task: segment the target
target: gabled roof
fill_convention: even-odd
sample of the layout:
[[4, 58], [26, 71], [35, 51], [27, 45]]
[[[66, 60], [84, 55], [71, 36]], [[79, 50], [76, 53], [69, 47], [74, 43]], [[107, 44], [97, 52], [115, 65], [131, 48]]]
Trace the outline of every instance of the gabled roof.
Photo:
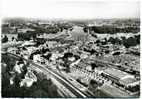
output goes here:
[[119, 79], [123, 79], [124, 77], [129, 76], [129, 78], [133, 78], [133, 75], [131, 75], [127, 73], [120, 70], [118, 70], [113, 68], [109, 68], [105, 70], [104, 69], [104, 73], [108, 74], [109, 75]]

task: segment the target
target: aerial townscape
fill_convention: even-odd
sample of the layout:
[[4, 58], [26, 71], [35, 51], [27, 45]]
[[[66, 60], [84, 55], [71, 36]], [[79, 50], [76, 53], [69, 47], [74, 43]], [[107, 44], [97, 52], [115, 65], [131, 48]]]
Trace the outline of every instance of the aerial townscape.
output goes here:
[[140, 97], [140, 19], [135, 18], [117, 19], [118, 18], [107, 19], [69, 20], [57, 19], [53, 20], [25, 18], [7, 18], [2, 21], [1, 48], [1, 70], [2, 88], [1, 93], [4, 98], [12, 97], [47, 98], [84, 98], [115, 97], [119, 98], [121, 97], [136, 98]]

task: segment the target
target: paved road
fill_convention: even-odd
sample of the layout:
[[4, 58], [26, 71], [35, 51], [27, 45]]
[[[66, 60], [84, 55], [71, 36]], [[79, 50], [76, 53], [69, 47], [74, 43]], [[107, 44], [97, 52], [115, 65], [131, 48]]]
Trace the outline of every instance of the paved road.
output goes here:
[[[28, 60], [23, 58], [23, 60], [27, 61], [28, 62], [34, 66], [34, 67], [39, 69], [43, 71], [43, 73], [44, 73], [48, 75], [49, 73], [58, 81], [62, 84], [73, 93], [76, 97], [83, 98], [90, 97], [94, 97], [93, 94], [87, 91], [88, 92], [84, 92], [79, 89], [72, 84], [68, 79], [65, 79], [67, 78], [57, 72], [52, 70], [51, 68], [47, 68], [50, 66], [46, 66], [46, 67], [37, 63], [33, 62], [32, 60]], [[14, 56], [18, 58], [22, 58], [20, 56], [10, 53], [7, 54]]]

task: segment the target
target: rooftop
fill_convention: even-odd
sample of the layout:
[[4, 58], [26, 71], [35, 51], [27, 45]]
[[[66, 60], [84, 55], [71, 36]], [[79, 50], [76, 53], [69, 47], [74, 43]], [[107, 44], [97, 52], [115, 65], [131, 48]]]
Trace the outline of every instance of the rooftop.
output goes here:
[[104, 69], [104, 73], [106, 73], [119, 79], [122, 79], [126, 77], [129, 78], [133, 78], [133, 75], [131, 75], [127, 73], [120, 70], [118, 70], [113, 68], [109, 68], [105, 70]]
[[127, 85], [134, 85], [139, 84], [139, 81], [135, 80], [137, 79], [131, 78], [127, 78], [120, 80], [121, 83]]

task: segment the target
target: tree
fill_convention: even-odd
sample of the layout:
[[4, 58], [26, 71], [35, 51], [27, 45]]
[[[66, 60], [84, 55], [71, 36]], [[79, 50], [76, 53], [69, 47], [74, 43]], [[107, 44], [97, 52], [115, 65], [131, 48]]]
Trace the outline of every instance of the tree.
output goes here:
[[16, 38], [12, 37], [12, 41]]
[[129, 48], [131, 46], [136, 46], [137, 44], [137, 40], [133, 37], [129, 37], [128, 39], [124, 40], [124, 41], [123, 45], [127, 48]]
[[86, 34], [88, 31], [87, 27], [84, 27], [83, 30]]
[[139, 43], [140, 45], [140, 35], [135, 35], [135, 37], [138, 45]]
[[98, 38], [96, 41], [96, 43], [100, 43], [101, 42]]
[[95, 33], [91, 33], [91, 35], [96, 38], [97, 38], [97, 35]]
[[108, 41], [108, 42], [112, 42], [110, 43], [115, 44], [115, 39], [112, 37], [110, 37]]
[[117, 37], [115, 39], [115, 43], [117, 44], [121, 44], [121, 40]]
[[2, 43], [4, 43], [8, 42], [8, 36], [7, 38], [6, 34], [2, 40]]
[[91, 63], [91, 67], [93, 71], [96, 67], [98, 67], [95, 63]]

